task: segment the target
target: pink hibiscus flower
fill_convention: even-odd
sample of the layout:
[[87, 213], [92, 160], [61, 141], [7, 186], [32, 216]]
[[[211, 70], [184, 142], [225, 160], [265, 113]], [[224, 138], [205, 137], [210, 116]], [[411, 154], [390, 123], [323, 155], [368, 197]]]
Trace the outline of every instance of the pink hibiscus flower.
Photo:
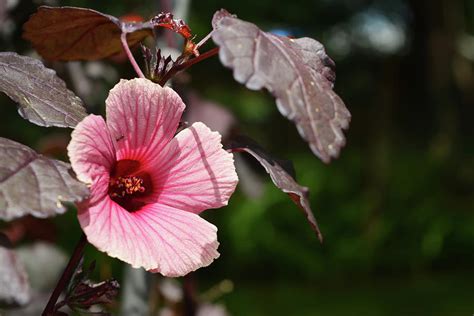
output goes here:
[[207, 265], [219, 256], [216, 227], [197, 215], [206, 209], [216, 208], [226, 205], [238, 182], [232, 155], [223, 149], [220, 135], [201, 123], [196, 123], [175, 135], [185, 105], [175, 91], [169, 88], [163, 88], [145, 79], [121, 80], [111, 91], [106, 101], [107, 124], [101, 116], [90, 115], [76, 126], [68, 150], [72, 167], [81, 181], [90, 183], [91, 195], [88, 201], [78, 206], [78, 218], [89, 242], [99, 249], [132, 265], [168, 276], [180, 276]]

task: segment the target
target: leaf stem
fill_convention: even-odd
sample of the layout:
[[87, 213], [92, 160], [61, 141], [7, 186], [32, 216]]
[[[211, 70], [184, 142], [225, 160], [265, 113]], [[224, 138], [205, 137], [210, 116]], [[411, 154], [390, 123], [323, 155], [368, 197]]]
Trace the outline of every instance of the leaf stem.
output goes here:
[[174, 67], [170, 70], [166, 74], [161, 80], [159, 83], [163, 87], [169, 79], [177, 73], [186, 69], [199, 62], [200, 62], [217, 54], [219, 50], [219, 46], [214, 48], [202, 54], [197, 57], [193, 58], [182, 64]]
[[122, 32], [121, 37], [120, 36], [121, 40], [122, 46], [129, 60], [136, 72], [138, 76], [138, 77], [143, 78], [145, 77], [142, 71], [136, 61], [130, 49], [126, 39], [127, 33]]
[[55, 311], [55, 306], [58, 299], [60, 295], [63, 291], [69, 282], [75, 271], [83, 255], [84, 249], [87, 243], [86, 235], [83, 232], [79, 241], [75, 248], [73, 253], [70, 259], [51, 296], [41, 316], [49, 316], [54, 315]]

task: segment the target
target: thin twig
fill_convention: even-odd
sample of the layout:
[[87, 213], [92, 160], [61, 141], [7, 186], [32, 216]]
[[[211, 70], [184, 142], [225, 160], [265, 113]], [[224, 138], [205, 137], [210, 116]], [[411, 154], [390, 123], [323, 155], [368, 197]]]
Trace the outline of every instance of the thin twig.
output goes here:
[[69, 261], [50, 298], [41, 316], [49, 316], [54, 315], [56, 302], [63, 291], [68, 284], [76, 269], [83, 255], [84, 249], [87, 243], [86, 235], [83, 232], [78, 243], [75, 248], [73, 253]]
[[145, 77], [142, 71], [136, 61], [128, 45], [126, 37], [127, 35], [127, 33], [122, 32], [121, 37], [121, 42], [124, 50], [127, 55], [128, 58], [136, 72], [138, 76], [138, 77], [142, 78], [146, 78]]

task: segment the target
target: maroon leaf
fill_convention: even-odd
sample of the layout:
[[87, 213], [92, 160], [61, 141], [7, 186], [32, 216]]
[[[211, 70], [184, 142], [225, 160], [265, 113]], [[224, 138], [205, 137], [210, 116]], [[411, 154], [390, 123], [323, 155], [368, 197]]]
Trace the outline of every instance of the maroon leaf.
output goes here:
[[292, 200], [296, 203], [303, 212], [312, 228], [321, 242], [323, 241], [323, 237], [320, 231], [316, 220], [311, 210], [309, 200], [308, 198], [309, 192], [308, 188], [300, 185], [295, 181], [294, 170], [291, 162], [279, 160], [271, 157], [265, 150], [254, 141], [247, 137], [242, 137], [232, 140], [226, 148], [235, 152], [247, 152], [260, 162], [270, 176], [274, 184], [281, 190], [289, 195]]
[[29, 282], [25, 269], [22, 263], [21, 263], [13, 250], [6, 248], [0, 245], [0, 305], [15, 306], [25, 305], [31, 298]]
[[[68, 288], [64, 301], [57, 304], [57, 306], [67, 305], [73, 309], [86, 310], [90, 308], [91, 306], [99, 304], [110, 304], [118, 294], [118, 291], [120, 287], [119, 283], [115, 280], [111, 279], [97, 283], [90, 280], [90, 276], [95, 268], [95, 262], [93, 262], [85, 269], [81, 266], [76, 270]], [[110, 315], [107, 313], [98, 313], [101, 315]]]
[[161, 49], [157, 49], [156, 53], [154, 55], [150, 49], [143, 45], [141, 45], [141, 49], [143, 54], [145, 65], [145, 76], [151, 80], [155, 82], [160, 82], [161, 79], [165, 77], [168, 72], [176, 65], [176, 61], [174, 61], [170, 54], [166, 57], [162, 55]]
[[21, 116], [31, 122], [41, 126], [73, 127], [84, 118], [87, 114], [82, 102], [74, 93], [67, 89], [66, 84], [58, 77], [54, 71], [45, 67], [39, 60], [9, 52], [2, 52], [0, 55], [0, 92], [4, 92], [11, 98], [19, 104], [19, 112]]
[[163, 27], [168, 29], [182, 36], [186, 39], [190, 39], [192, 35], [191, 30], [187, 24], [181, 19], [174, 19], [173, 14], [169, 13], [160, 13], [151, 20], [151, 23], [156, 27]]
[[113, 279], [95, 283], [89, 280], [86, 280], [78, 284], [68, 302], [69, 305], [84, 309], [88, 308], [93, 305], [102, 304], [107, 304], [111, 303], [118, 294], [119, 284], [116, 280]]
[[122, 51], [120, 37], [121, 33], [128, 33], [127, 40], [130, 46], [136, 44], [152, 33], [150, 22], [124, 22], [115, 17], [89, 9], [70, 7], [55, 7], [41, 6], [24, 25], [24, 32], [23, 37], [31, 42], [40, 55], [49, 60], [95, 60], [111, 56]]
[[29, 214], [43, 218], [65, 212], [62, 202], [80, 201], [87, 197], [89, 193], [87, 186], [74, 178], [71, 173], [70, 165], [64, 162], [47, 158], [38, 154], [29, 147], [4, 138], [0, 138], [0, 219], [9, 220]]
[[333, 69], [335, 64], [326, 54], [322, 45], [314, 39], [306, 38], [292, 39], [275, 35], [261, 31], [256, 25], [236, 18], [221, 10], [216, 13], [213, 19], [214, 30], [212, 36], [215, 43], [220, 47], [219, 56], [222, 63], [233, 70], [234, 79], [255, 91], [265, 87], [275, 96], [278, 109], [286, 117], [295, 123], [301, 136], [307, 141], [314, 154], [326, 163], [338, 156], [341, 148], [345, 143], [345, 138], [341, 130], [347, 128], [351, 117], [343, 102], [332, 89], [335, 77]]

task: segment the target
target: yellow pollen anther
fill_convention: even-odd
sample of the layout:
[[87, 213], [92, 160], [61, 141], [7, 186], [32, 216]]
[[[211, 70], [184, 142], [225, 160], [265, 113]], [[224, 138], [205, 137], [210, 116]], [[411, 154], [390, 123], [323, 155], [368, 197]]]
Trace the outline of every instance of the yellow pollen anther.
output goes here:
[[112, 190], [111, 197], [124, 197], [127, 195], [131, 195], [138, 192], [142, 194], [145, 190], [145, 187], [143, 186], [144, 180], [139, 177], [133, 176], [121, 177], [110, 180], [110, 186]]

